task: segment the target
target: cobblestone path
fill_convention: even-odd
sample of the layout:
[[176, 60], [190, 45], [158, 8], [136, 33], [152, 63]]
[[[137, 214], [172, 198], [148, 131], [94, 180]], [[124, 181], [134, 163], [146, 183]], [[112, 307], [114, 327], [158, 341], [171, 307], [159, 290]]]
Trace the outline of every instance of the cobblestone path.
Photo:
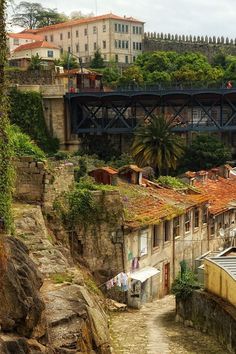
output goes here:
[[227, 350], [221, 347], [216, 340], [212, 337], [175, 322], [175, 302], [173, 296], [169, 296], [143, 306], [141, 310], [129, 310], [126, 312], [112, 313], [110, 326], [112, 339], [113, 353], [116, 354], [228, 354]]

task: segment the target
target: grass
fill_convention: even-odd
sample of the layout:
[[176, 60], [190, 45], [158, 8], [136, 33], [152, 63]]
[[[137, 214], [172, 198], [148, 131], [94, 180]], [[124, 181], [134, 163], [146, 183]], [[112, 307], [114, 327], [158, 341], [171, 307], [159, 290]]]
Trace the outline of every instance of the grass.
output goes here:
[[65, 282], [72, 283], [73, 279], [73, 275], [72, 274], [64, 273], [58, 273], [53, 275], [52, 276], [52, 280], [57, 284], [61, 284]]

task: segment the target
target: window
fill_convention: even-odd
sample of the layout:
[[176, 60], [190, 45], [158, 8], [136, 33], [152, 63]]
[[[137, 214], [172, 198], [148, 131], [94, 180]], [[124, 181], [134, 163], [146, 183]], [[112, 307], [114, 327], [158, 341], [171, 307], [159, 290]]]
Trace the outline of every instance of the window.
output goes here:
[[118, 42], [119, 41], [115, 40], [115, 48], [118, 48]]
[[139, 27], [139, 33], [141, 36], [142, 32], [142, 27]]
[[69, 45], [68, 49], [68, 53], [72, 52], [71, 51], [71, 47]]
[[94, 50], [98, 49], [97, 48], [97, 44], [98, 43], [94, 42]]
[[121, 32], [121, 24], [118, 24], [118, 32]]
[[126, 49], [130, 48], [129, 47], [129, 43], [130, 42], [126, 41]]
[[71, 37], [71, 33], [69, 31], [68, 33], [68, 39], [72, 38]]
[[50, 35], [50, 41], [53, 42], [53, 35]]
[[79, 36], [79, 32], [80, 31], [76, 30], [76, 35], [77, 39]]
[[118, 26], [116, 22], [115, 24], [115, 32], [119, 31], [118, 30]]
[[84, 31], [84, 35], [87, 36], [87, 28], [85, 28]]
[[142, 50], [142, 43], [140, 41], [139, 46], [139, 50]]
[[199, 210], [200, 209], [196, 208], [194, 210], [194, 228], [200, 227], [199, 226]]
[[125, 30], [125, 26], [126, 25], [122, 24], [122, 31], [124, 34]]
[[141, 231], [139, 239], [139, 253], [140, 257], [141, 257], [147, 254], [148, 252], [148, 235], [147, 231]]
[[207, 223], [207, 207], [205, 206], [203, 207], [202, 216], [202, 223], [205, 224]]
[[45, 37], [45, 41], [47, 41], [48, 37], [46, 35]]
[[136, 42], [136, 50], [139, 50], [139, 44], [140, 43]]
[[170, 234], [169, 221], [165, 221], [164, 224], [164, 241], [167, 242], [170, 240]]
[[76, 51], [78, 54], [79, 50], [79, 45], [77, 43], [76, 47]]
[[126, 33], [128, 33], [128, 25], [126, 25]]
[[121, 48], [122, 42], [121, 44], [121, 40], [119, 40], [118, 43], [118, 47]]
[[106, 32], [106, 25], [103, 25], [103, 32]]
[[116, 53], [115, 57], [115, 61], [118, 62], [118, 55]]
[[19, 45], [19, 39], [18, 38], [14, 38], [13, 41], [14, 46], [15, 45]]
[[125, 47], [125, 41], [123, 39], [122, 44], [122, 49], [126, 48]]
[[52, 54], [54, 54], [52, 50], [48, 50], [47, 55], [49, 58], [53, 58], [54, 55]]
[[96, 34], [97, 32], [97, 27], [95, 26], [93, 26], [93, 34]]
[[161, 243], [161, 239], [160, 226], [158, 225], [154, 225], [153, 228], [153, 248], [159, 247]]
[[133, 42], [133, 50], [135, 50], [136, 46], [135, 42]]
[[125, 57], [125, 63], [128, 64], [129, 62], [127, 54]]
[[135, 26], [133, 26], [133, 34], [135, 34]]
[[133, 62], [137, 61], [136, 60], [136, 57], [134, 55], [133, 57]]
[[103, 41], [103, 49], [106, 49], [106, 41]]
[[85, 44], [85, 51], [88, 51], [88, 44]]
[[186, 233], [190, 231], [191, 215], [190, 211], [188, 211], [185, 215], [185, 231]]
[[63, 40], [63, 33], [60, 33], [60, 40]]
[[173, 220], [173, 234], [174, 238], [179, 237], [180, 235], [180, 217], [175, 217]]
[[140, 27], [136, 26], [136, 34], [140, 33], [139, 32], [139, 28]]

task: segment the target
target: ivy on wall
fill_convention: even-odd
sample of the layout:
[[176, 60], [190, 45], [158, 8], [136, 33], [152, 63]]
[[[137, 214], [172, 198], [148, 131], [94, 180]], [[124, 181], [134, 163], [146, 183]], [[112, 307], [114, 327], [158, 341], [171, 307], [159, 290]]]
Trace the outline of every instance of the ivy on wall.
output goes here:
[[40, 93], [34, 92], [23, 92], [13, 89], [10, 93], [10, 119], [11, 123], [19, 126], [23, 132], [27, 134], [37, 143], [39, 147], [47, 153], [54, 153], [58, 150], [59, 144], [58, 139], [51, 136], [47, 128], [44, 117], [43, 112], [42, 101], [42, 97]]
[[3, 0], [0, 3], [0, 231], [9, 231], [11, 228], [11, 201], [12, 183], [12, 179], [11, 156], [12, 156], [11, 149], [11, 145], [9, 139], [8, 130], [9, 126], [8, 111], [8, 102], [6, 92], [6, 80], [4, 72], [4, 67], [6, 63], [6, 43], [5, 20], [5, 8], [6, 2]]

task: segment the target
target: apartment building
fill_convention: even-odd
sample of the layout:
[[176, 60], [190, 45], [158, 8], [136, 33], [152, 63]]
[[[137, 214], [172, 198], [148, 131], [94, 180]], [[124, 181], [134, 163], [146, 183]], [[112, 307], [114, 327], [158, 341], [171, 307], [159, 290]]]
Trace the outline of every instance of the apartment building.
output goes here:
[[[110, 13], [110, 14], [68, 21], [64, 23], [49, 26], [34, 30], [33, 33], [44, 37], [45, 40], [60, 47], [61, 53], [65, 52], [69, 52], [81, 58], [83, 63], [89, 63], [94, 56], [94, 53], [99, 49], [105, 61], [115, 60], [117, 62], [121, 64], [126, 64], [133, 63], [138, 55], [142, 53], [142, 42], [144, 34], [144, 22], [138, 20], [131, 17], [121, 17]], [[32, 32], [29, 29], [28, 33]]]

